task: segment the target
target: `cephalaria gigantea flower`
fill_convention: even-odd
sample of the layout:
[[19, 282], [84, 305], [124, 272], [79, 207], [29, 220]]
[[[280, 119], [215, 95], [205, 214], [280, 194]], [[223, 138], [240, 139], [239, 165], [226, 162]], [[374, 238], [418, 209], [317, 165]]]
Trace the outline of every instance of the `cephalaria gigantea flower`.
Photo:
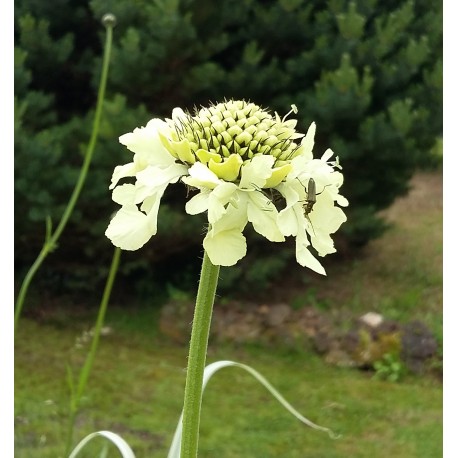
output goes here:
[[[336, 252], [331, 236], [347, 218], [340, 207], [349, 203], [338, 191], [344, 180], [338, 160], [330, 161], [333, 154], [329, 148], [320, 159], [313, 158], [315, 123], [311, 124], [306, 134], [296, 132], [296, 120], [287, 118], [291, 111], [298, 113], [295, 105], [283, 119], [251, 102], [230, 100], [197, 110], [192, 115], [177, 107], [173, 110], [171, 119], [153, 119], [144, 126], [123, 135], [118, 140], [134, 153], [131, 163], [115, 167], [111, 183], [112, 197], [121, 207], [112, 219], [105, 233], [115, 246], [125, 250], [138, 250], [157, 232], [157, 219], [161, 199], [168, 185], [180, 181], [196, 192], [186, 203], [185, 210], [190, 215], [206, 212], [208, 217], [208, 231], [202, 243], [213, 265], [232, 266], [246, 255], [247, 246], [243, 231], [249, 222], [257, 232], [272, 242], [283, 242], [287, 236], [295, 237], [297, 263], [325, 275], [324, 269], [314, 254], [321, 256]], [[131, 177], [130, 181], [120, 185], [119, 180]]]

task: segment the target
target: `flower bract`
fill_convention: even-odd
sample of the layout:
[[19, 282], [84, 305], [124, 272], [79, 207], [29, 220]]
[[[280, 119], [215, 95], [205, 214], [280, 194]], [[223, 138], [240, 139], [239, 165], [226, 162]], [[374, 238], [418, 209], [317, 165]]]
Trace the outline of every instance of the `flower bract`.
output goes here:
[[[156, 234], [159, 208], [162, 196], [168, 185], [179, 182], [183, 183], [195, 192], [185, 205], [185, 211], [191, 215], [206, 212], [208, 220], [208, 231], [202, 243], [213, 265], [232, 266], [245, 256], [248, 247], [243, 232], [249, 222], [260, 235], [273, 242], [283, 242], [289, 235], [296, 240], [296, 258], [299, 264], [322, 274], [326, 272], [317, 258], [335, 252], [332, 236], [346, 219], [342, 208], [349, 203], [339, 192], [343, 179], [338, 159], [331, 161], [333, 154], [329, 149], [319, 158], [313, 158], [315, 123], [311, 124], [306, 134], [296, 132], [296, 120], [274, 114], [253, 103], [242, 100], [230, 100], [197, 110], [192, 114], [175, 107], [169, 120], [153, 119], [145, 126], [123, 135], [118, 140], [133, 153], [132, 161], [114, 169], [110, 187], [113, 200], [121, 206], [109, 224], [106, 234], [115, 246], [125, 250], [138, 250]], [[298, 112], [293, 104], [292, 111]]]

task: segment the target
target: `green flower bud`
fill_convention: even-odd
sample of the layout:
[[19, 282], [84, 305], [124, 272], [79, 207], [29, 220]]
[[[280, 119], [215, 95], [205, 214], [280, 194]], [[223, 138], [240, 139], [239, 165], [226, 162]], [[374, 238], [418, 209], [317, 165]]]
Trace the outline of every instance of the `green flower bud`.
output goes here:
[[104, 26], [113, 28], [116, 24], [116, 17], [111, 13], [107, 13], [102, 17], [101, 21]]
[[[297, 113], [297, 109], [293, 105], [291, 111], [282, 120], [277, 113], [273, 117], [270, 112], [253, 103], [242, 100], [231, 100], [197, 110], [192, 114], [188, 113], [174, 121], [177, 138], [166, 145], [172, 154], [184, 163], [189, 164], [199, 161], [207, 164], [211, 163], [211, 168], [219, 177], [228, 181], [239, 181], [240, 164], [256, 155], [270, 155], [281, 161], [277, 166], [282, 166], [294, 157], [299, 146], [295, 141], [304, 135], [295, 132], [296, 120], [285, 120], [291, 112]], [[233, 155], [240, 157], [241, 161], [233, 159]], [[222, 158], [217, 161], [216, 156]]]

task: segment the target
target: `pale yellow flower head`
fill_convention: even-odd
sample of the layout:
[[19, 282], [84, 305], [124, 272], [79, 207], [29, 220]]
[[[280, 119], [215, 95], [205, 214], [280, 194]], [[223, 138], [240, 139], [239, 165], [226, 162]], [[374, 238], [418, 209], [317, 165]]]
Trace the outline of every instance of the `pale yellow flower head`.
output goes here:
[[[296, 236], [296, 256], [299, 263], [323, 274], [324, 269], [309, 249], [310, 242], [320, 257], [335, 251], [330, 235], [347, 219], [336, 203], [344, 207], [348, 202], [338, 193], [344, 177], [334, 169], [341, 166], [336, 162], [327, 162], [333, 153], [329, 150], [319, 159], [313, 159], [315, 125], [313, 122], [306, 135], [295, 131], [297, 120], [286, 118], [292, 112], [298, 112], [294, 104], [290, 113], [282, 118], [250, 102], [230, 100], [198, 110], [191, 114], [175, 107], [170, 120], [153, 119], [144, 127], [120, 137], [120, 142], [134, 153], [133, 162], [115, 168], [112, 180], [113, 200], [122, 206], [109, 225], [106, 234], [117, 247], [130, 250], [138, 249], [156, 233], [160, 200], [167, 186], [180, 180], [198, 192], [186, 203], [186, 212], [190, 215], [207, 212], [209, 229], [203, 243], [212, 264], [230, 266], [245, 256], [247, 247], [243, 231], [247, 223], [251, 223], [256, 231], [274, 243], [284, 241], [286, 236]], [[307, 186], [311, 178], [316, 187], [312, 203]], [[134, 177], [136, 182], [118, 186], [118, 180], [127, 177]], [[271, 199], [275, 195], [282, 197], [283, 208], [279, 208]]]

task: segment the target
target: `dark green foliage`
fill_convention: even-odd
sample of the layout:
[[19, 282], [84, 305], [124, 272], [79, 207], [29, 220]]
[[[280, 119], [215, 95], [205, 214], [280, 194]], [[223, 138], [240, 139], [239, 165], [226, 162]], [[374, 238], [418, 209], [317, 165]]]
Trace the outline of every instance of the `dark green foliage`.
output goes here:
[[[342, 193], [349, 199], [348, 222], [342, 227], [346, 246], [362, 245], [382, 232], [385, 224], [376, 215], [407, 190], [409, 178], [418, 167], [439, 163], [440, 156], [432, 154], [442, 134], [442, 12], [440, 2], [363, 0], [350, 2], [342, 0], [319, 1], [203, 0], [72, 0], [57, 2], [22, 0], [15, 3], [15, 187], [16, 268], [28, 268], [43, 242], [46, 214], [57, 224], [77, 178], [91, 130], [101, 63], [103, 30], [99, 19], [108, 11], [117, 16], [108, 87], [101, 132], [90, 173], [74, 215], [53, 258], [45, 269], [66, 271], [64, 275], [86, 278], [88, 289], [92, 289], [111, 258], [111, 247], [103, 232], [114, 209], [108, 187], [113, 166], [130, 161], [130, 153], [117, 143], [117, 137], [157, 116], [169, 116], [174, 106], [190, 109], [226, 98], [245, 98], [285, 115], [293, 102], [299, 107], [298, 128], [304, 132], [312, 121], [317, 122], [316, 155], [321, 155], [329, 146], [340, 158], [345, 178]], [[167, 191], [160, 212], [158, 236], [138, 253], [125, 253], [122, 263], [126, 279], [143, 278], [160, 285], [164, 277], [194, 289], [199, 266], [204, 218], [187, 216], [183, 210], [187, 190], [174, 186]], [[266, 242], [250, 235], [248, 257], [225, 278], [245, 285], [267, 285], [295, 255], [290, 245], [266, 250]]]

